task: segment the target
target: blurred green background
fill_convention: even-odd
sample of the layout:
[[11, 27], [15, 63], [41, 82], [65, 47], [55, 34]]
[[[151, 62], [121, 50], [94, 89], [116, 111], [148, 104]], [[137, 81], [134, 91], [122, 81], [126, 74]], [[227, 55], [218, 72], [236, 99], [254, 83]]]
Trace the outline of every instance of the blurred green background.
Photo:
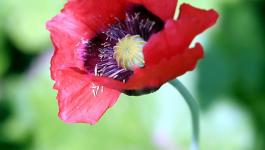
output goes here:
[[[116, 105], [106, 113], [97, 125], [93, 126], [82, 124], [66, 124], [59, 120], [57, 113], [56, 91], [52, 89], [53, 83], [49, 74], [49, 62], [53, 51], [48, 32], [45, 28], [45, 22], [59, 12], [66, 0], [0, 0], [0, 150], [124, 150], [187, 150], [189, 146], [191, 130], [190, 125], [190, 115], [187, 107], [181, 96], [170, 86], [166, 84], [157, 93], [139, 97], [130, 97], [122, 95]], [[202, 42], [205, 48], [205, 58], [200, 62], [196, 71], [185, 74], [180, 79], [200, 102], [202, 108], [201, 137], [201, 149], [206, 150], [265, 150], [265, 144], [265, 19], [265, 0], [260, 0], [179, 0], [203, 8], [216, 8], [221, 15], [217, 25], [197, 38], [196, 41]]]

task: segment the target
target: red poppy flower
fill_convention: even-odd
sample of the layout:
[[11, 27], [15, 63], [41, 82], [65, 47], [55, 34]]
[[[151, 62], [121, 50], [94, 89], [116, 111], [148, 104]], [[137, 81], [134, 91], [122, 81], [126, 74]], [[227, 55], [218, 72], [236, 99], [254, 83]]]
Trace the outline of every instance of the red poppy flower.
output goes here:
[[177, 20], [173, 20], [177, 0], [69, 0], [60, 13], [47, 23], [47, 27], [50, 32], [55, 51], [51, 61], [51, 73], [52, 79], [56, 81], [54, 88], [58, 90], [59, 116], [63, 121], [71, 123], [80, 122], [94, 124], [99, 120], [103, 113], [115, 103], [121, 92], [130, 95], [139, 95], [149, 93], [158, 89], [162, 84], [179, 76], [186, 72], [194, 69], [197, 61], [203, 57], [203, 47], [198, 43], [192, 48], [189, 47], [194, 37], [214, 24], [218, 18], [218, 14], [213, 10], [203, 10], [195, 8], [187, 4], [183, 4], [180, 8], [180, 14]]

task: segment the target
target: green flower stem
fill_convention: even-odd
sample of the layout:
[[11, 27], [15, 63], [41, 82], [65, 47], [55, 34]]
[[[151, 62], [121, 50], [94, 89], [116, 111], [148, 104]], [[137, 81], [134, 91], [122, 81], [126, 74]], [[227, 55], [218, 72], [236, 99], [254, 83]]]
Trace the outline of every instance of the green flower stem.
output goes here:
[[198, 103], [189, 92], [181, 82], [177, 79], [169, 82], [170, 84], [178, 90], [183, 97], [187, 103], [191, 112], [192, 124], [192, 141], [191, 150], [199, 150], [199, 130], [200, 126], [199, 121], [199, 105]]

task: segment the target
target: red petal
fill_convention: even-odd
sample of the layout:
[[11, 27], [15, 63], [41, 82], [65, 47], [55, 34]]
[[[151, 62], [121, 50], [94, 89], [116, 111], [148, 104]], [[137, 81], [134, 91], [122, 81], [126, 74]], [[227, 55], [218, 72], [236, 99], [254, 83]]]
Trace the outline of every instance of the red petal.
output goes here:
[[143, 5], [150, 11], [154, 14], [161, 18], [161, 19], [165, 21], [169, 19], [172, 19], [174, 16], [178, 0], [129, 0], [129, 1], [137, 3]]
[[195, 8], [187, 4], [183, 4], [180, 8], [180, 15], [177, 21], [170, 20], [166, 22], [165, 26], [163, 31], [157, 34], [152, 36], [144, 49], [144, 57], [145, 55], [146, 66], [159, 63], [162, 59], [160, 58], [167, 59], [181, 54], [187, 50], [190, 44], [195, 37], [202, 32], [211, 26], [214, 25], [218, 17], [218, 15], [215, 11], [211, 10], [207, 11]]
[[70, 0], [66, 5], [64, 9], [67, 13], [73, 14], [75, 18], [83, 23], [95, 32], [102, 31], [110, 24], [115, 21], [115, 18], [121, 18], [125, 16], [126, 2], [125, 0]]
[[109, 87], [119, 89], [134, 89], [153, 88], [158, 87], [164, 83], [177, 77], [183, 74], [188, 71], [193, 70], [199, 59], [203, 57], [203, 50], [202, 45], [198, 44], [193, 48], [190, 49], [189, 46], [192, 41], [197, 35], [205, 30], [211, 26], [214, 25], [218, 17], [218, 15], [215, 11], [211, 10], [208, 11], [195, 8], [189, 5], [185, 4], [181, 6], [179, 19], [176, 21], [171, 20], [167, 21], [164, 30], [152, 36], [144, 48], [145, 63], [145, 67], [136, 69], [133, 76], [129, 80], [126, 84], [122, 84], [112, 80], [104, 78], [102, 79], [97, 78], [95, 81], [103, 84]]
[[86, 34], [92, 34], [91, 30], [90, 30], [81, 23], [75, 19], [72, 15], [64, 13], [60, 13], [50, 21], [46, 24], [48, 29], [51, 33], [51, 37], [55, 49], [54, 54], [51, 61], [51, 74], [53, 79], [57, 78], [56, 77], [57, 70], [62, 69], [66, 67], [77, 67], [81, 69], [83, 68], [83, 64], [81, 60], [80, 61], [80, 56], [77, 50], [77, 45]]
[[[90, 77], [85, 73], [76, 69], [68, 68], [58, 72], [58, 80], [56, 81], [55, 88], [59, 90], [57, 97], [59, 105], [59, 117], [64, 121], [70, 123], [84, 123], [95, 124], [99, 120], [106, 110], [112, 106], [117, 100], [120, 94], [118, 91], [106, 88], [101, 87], [93, 92], [93, 88], [95, 85], [90, 81]], [[97, 91], [97, 94], [93, 93]]]

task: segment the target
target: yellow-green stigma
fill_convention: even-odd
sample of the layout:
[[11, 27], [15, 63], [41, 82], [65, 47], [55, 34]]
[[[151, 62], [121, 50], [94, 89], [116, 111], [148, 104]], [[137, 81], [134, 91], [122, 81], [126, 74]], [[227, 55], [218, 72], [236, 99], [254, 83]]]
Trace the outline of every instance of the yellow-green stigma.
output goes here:
[[133, 70], [135, 66], [136, 67], [143, 67], [145, 62], [144, 63], [143, 48], [146, 43], [139, 35], [129, 35], [129, 34], [127, 35], [121, 39], [119, 41], [114, 48], [114, 57], [116, 60], [119, 66], [120, 66], [128, 70]]

